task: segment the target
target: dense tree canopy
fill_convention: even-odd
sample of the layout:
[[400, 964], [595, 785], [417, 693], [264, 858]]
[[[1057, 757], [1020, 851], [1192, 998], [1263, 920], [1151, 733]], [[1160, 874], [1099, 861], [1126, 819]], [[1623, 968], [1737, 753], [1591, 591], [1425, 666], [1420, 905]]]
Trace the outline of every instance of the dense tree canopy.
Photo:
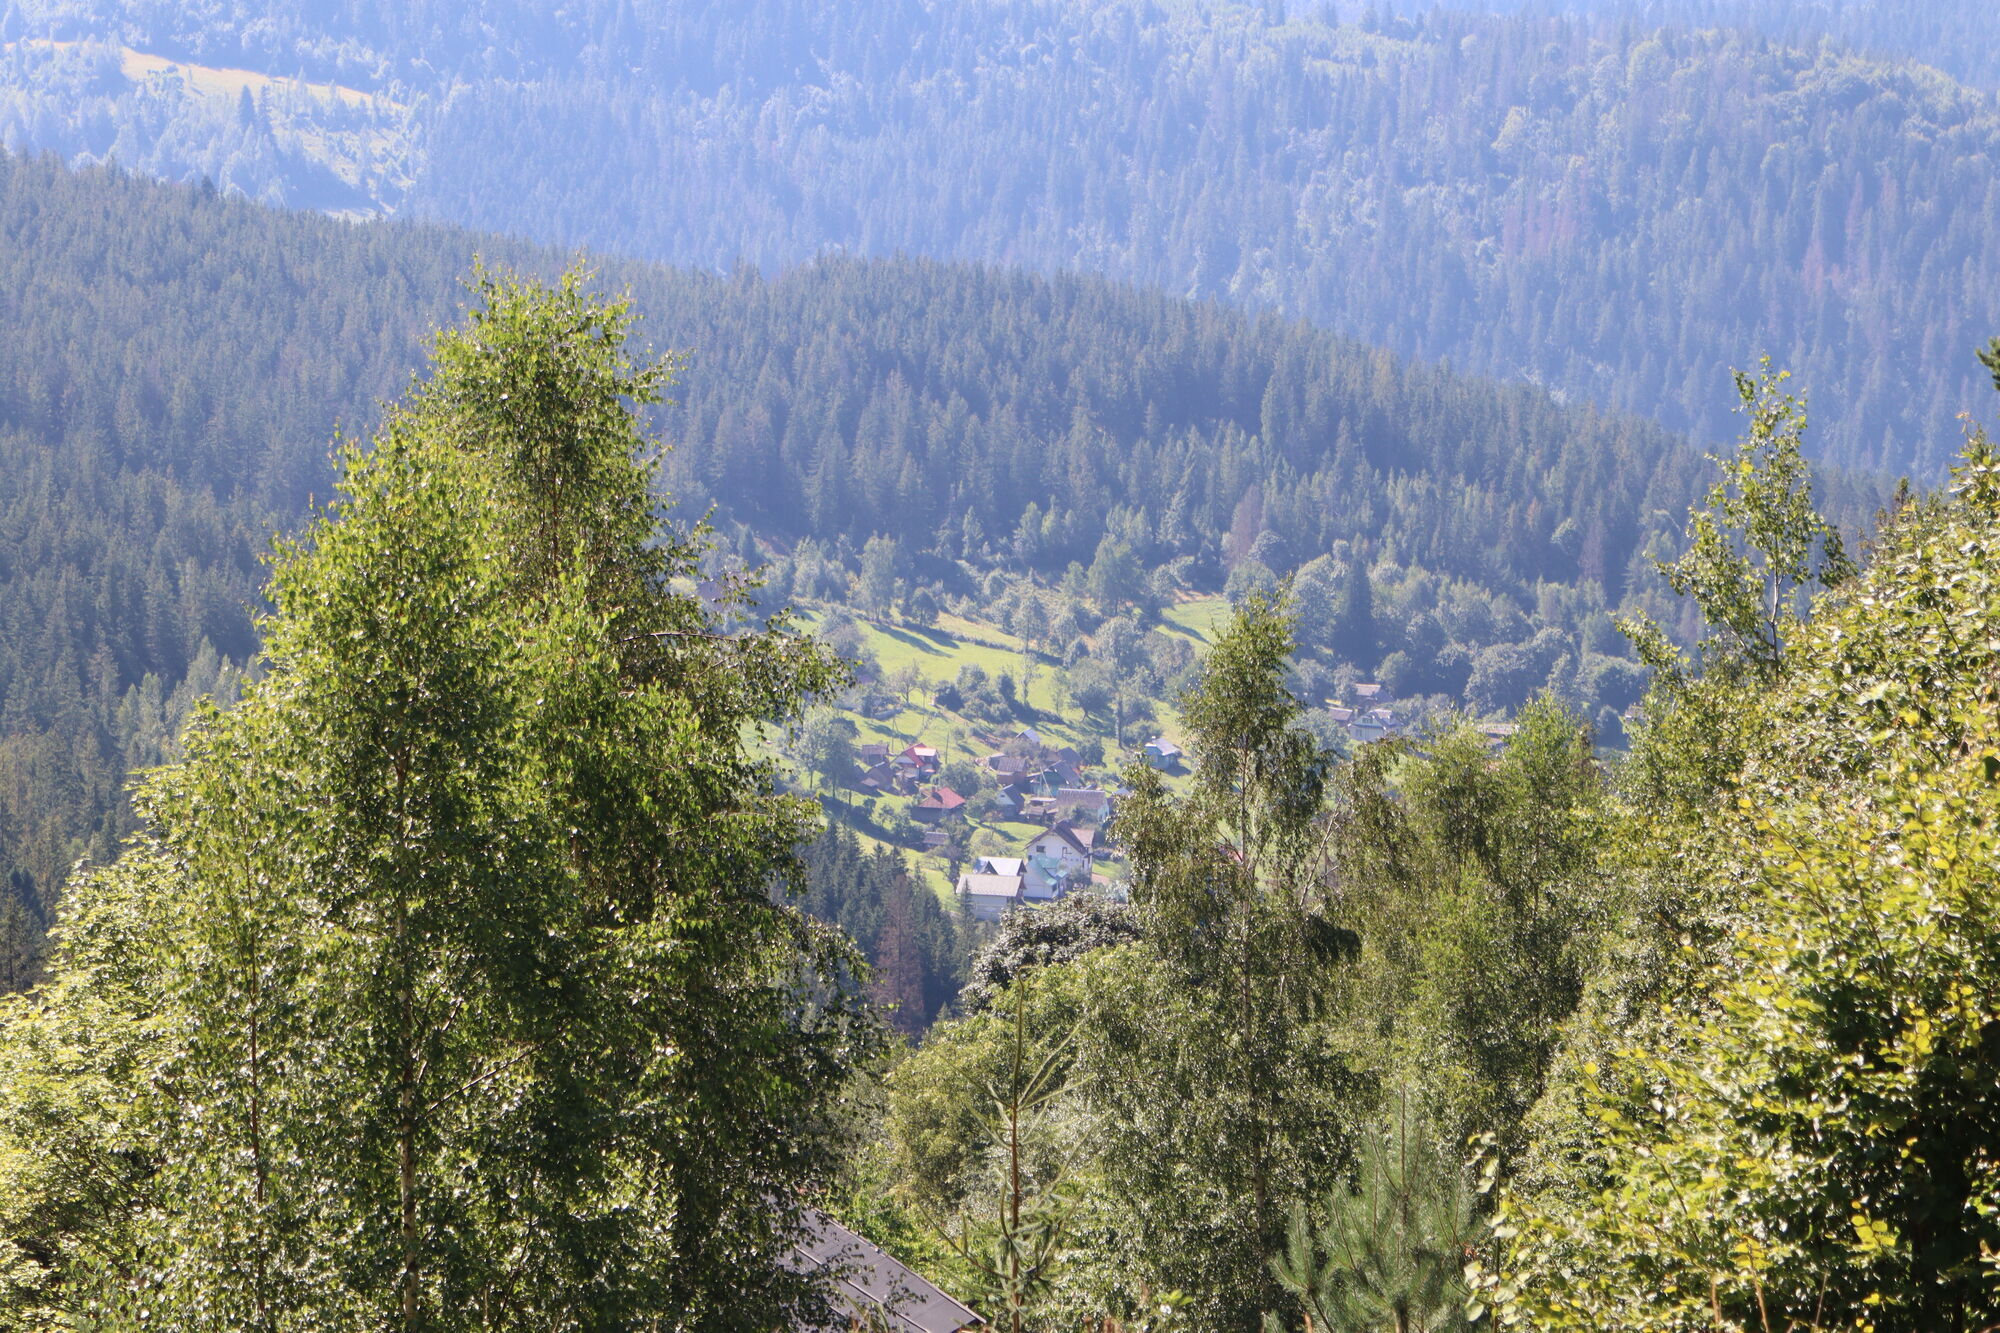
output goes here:
[[[0, 72], [0, 134], [7, 143], [193, 181], [205, 175], [252, 198], [346, 210], [384, 209], [551, 242], [704, 267], [794, 264], [834, 249], [1083, 270], [1307, 318], [1399, 353], [1532, 382], [1714, 439], [1729, 433], [1727, 369], [1765, 351], [1806, 378], [1829, 413], [1819, 456], [1854, 467], [1940, 476], [1976, 373], [1964, 350], [2000, 321], [1992, 254], [2000, 123], [1988, 95], [1895, 55], [1914, 54], [1976, 75], [2000, 44], [1988, 6], [1901, 0], [1831, 6], [1761, 0], [1605, 0], [1598, 15], [1474, 17], [1430, 11], [1413, 21], [1331, 25], [1323, 7], [1206, 0], [839, 0], [598, 0], [555, 7], [514, 0], [400, 6], [20, 0]], [[156, 71], [169, 59], [256, 76]], [[1818, 42], [1820, 35], [1861, 43], [1881, 60]]]
[[[1299, 575], [1300, 639], [1317, 664], [1312, 702], [1337, 689], [1333, 669], [1390, 674], [1399, 691], [1507, 708], [1550, 684], [1591, 712], [1630, 704], [1641, 683], [1608, 618], [1631, 598], [1677, 629], [1680, 619], [1646, 557], [1698, 488], [1700, 460], [1663, 431], [1386, 357], [1304, 326], [1083, 280], [909, 261], [830, 260], [768, 281], [746, 271], [728, 280], [637, 265], [616, 267], [653, 342], [689, 350], [678, 402], [651, 420], [675, 445], [662, 478], [690, 510], [716, 502], [738, 556], [775, 562], [768, 600], [891, 598], [902, 585], [933, 607], [959, 599], [1066, 655], [1104, 605], [1128, 614], [1187, 588], [1222, 588], [1233, 567]], [[194, 189], [164, 188], [115, 173], [0, 160], [0, 257], [10, 286], [0, 370], [0, 514], [8, 538], [0, 576], [0, 770], [0, 868], [9, 975], [32, 976], [31, 944], [75, 858], [107, 859], [128, 819], [119, 795], [125, 772], [166, 757], [189, 700], [253, 652], [258, 553], [328, 481], [328, 441], [338, 423], [365, 429], [417, 361], [423, 330], [451, 318], [474, 247], [548, 269], [549, 257], [456, 233], [279, 214]], [[1189, 666], [1122, 618], [1072, 684], [1079, 699], [1170, 692]], [[1827, 508], [1850, 524], [1867, 510], [1858, 488], [1834, 477]], [[986, 593], [996, 568], [1007, 573], [997, 604]]]
[[[0, 1011], [0, 1164], [7, 1318], [235, 1332], [341, 1327], [754, 1329], [825, 1318], [825, 1293], [789, 1261], [806, 1192], [828, 1172], [829, 1098], [868, 1036], [844, 992], [845, 947], [771, 894], [817, 812], [779, 794], [744, 738], [834, 679], [823, 651], [777, 624], [757, 634], [722, 634], [700, 600], [670, 591], [700, 554], [693, 537], [663, 528], [629, 404], [656, 398], [666, 378], [625, 351], [625, 311], [595, 303], [569, 278], [553, 290], [487, 280], [468, 326], [437, 341], [434, 378], [392, 411], [370, 447], [344, 450], [336, 497], [276, 559], [258, 675], [235, 708], [196, 721], [183, 759], [147, 781], [142, 834], [119, 862], [75, 887], [62, 912], [52, 989]], [[146, 1075], [117, 1103], [51, 1090], [79, 1056], [56, 1035], [89, 1024], [97, 1080]]]
[[[18, 1], [0, 18], [0, 134], [191, 182], [0, 157], [0, 1330], [687, 1330], [826, 1327], [828, 1289], [791, 1259], [815, 1205], [917, 1259], [1007, 1332], [1977, 1331], [2000, 1321], [2000, 455], [1975, 427], [1948, 494], [1902, 490], [1856, 544], [1878, 483], [1807, 463], [1934, 468], [1995, 319], [1992, 231], [2000, 19], [1912, 0], [1491, 0], [1504, 17], [1216, 0]], [[956, 728], [1033, 722], [1039, 695], [1085, 715], [1088, 762], [1164, 727], [1189, 765], [1124, 773], [1106, 823], [1130, 874], [1075, 873], [1071, 898], [978, 926], [895, 852], [825, 826], [811, 800], [780, 790], [780, 747], [825, 791], [853, 780], [864, 727], [926, 692], [890, 631], [993, 629], [952, 682], [940, 777], [990, 812], [1000, 796]], [[474, 248], [544, 276], [562, 266], [525, 242], [268, 211], [238, 196], [362, 213], [392, 207], [709, 268], [608, 260], [626, 302], [474, 268], [473, 310], [451, 324]], [[1773, 352], [1822, 391], [1807, 407], [1767, 363], [1732, 378], [1747, 418], [1705, 493], [1698, 453], [1665, 428], [1570, 401], [1593, 398], [1719, 435], [1730, 361]], [[1363, 746], [1322, 704], [1386, 687], [1409, 734]], [[1444, 358], [1546, 387], [1502, 387], [1397, 354]]]
[[[1986, 6], [1939, 4], [1929, 0], [1468, 0], [1447, 8], [1478, 13], [1584, 14], [1650, 28], [1664, 26], [1687, 29], [1732, 28], [1753, 32], [1789, 46], [1810, 47], [1827, 41], [1864, 55], [1913, 58], [1980, 88], [2000, 87], [2000, 16]], [[1441, 7], [1432, 0], [1347, 0], [1334, 6], [1377, 26], [1391, 12], [1415, 18]]]
[[1997, 752], [1993, 567], [2000, 497], [1992, 446], [1974, 439], [1949, 496], [1911, 500], [1889, 519], [1867, 572], [1823, 594], [1809, 623], [1788, 622], [1789, 647], [1770, 672], [1667, 673], [1651, 695], [1635, 762], [1635, 910], [1538, 1125], [1543, 1142], [1534, 1171], [1504, 1199], [1482, 1291], [1508, 1327], [1659, 1330], [1803, 1326], [1911, 1330], [1987, 1328], [2000, 1310], [1993, 1274], [1995, 1195], [1992, 878]]

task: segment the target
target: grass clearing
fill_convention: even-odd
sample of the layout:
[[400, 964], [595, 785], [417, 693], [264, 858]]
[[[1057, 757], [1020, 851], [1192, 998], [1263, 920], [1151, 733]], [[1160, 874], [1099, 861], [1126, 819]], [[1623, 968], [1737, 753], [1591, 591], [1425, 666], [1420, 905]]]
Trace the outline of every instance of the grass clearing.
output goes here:
[[1023, 659], [1017, 647], [998, 646], [992, 642], [973, 639], [942, 626], [895, 625], [860, 619], [867, 647], [886, 672], [894, 672], [914, 664], [928, 678], [945, 682], [955, 678], [960, 667], [967, 664], [977, 665], [991, 677], [1004, 673], [1020, 677]]
[[1217, 628], [1229, 618], [1231, 607], [1226, 598], [1217, 596], [1193, 599], [1177, 603], [1165, 611], [1163, 616], [1168, 632], [1178, 632], [1205, 645], [1212, 643]]
[[[989, 719], [938, 707], [923, 690], [886, 717], [848, 713], [856, 725], [856, 745], [885, 744], [892, 754], [915, 742], [937, 747], [943, 761], [976, 760], [992, 752], [1024, 727], [1032, 727], [1050, 747], [1102, 747], [1105, 762], [1093, 777], [1113, 783], [1119, 770], [1141, 759], [1137, 748], [1122, 753], [1111, 743], [1108, 718], [1059, 709], [1054, 661], [1038, 656], [1035, 671], [1020, 695], [1023, 706], [1013, 715]], [[1022, 658], [1018, 640], [993, 626], [955, 616], [943, 616], [932, 626], [855, 617], [863, 648], [879, 665], [885, 679], [914, 666], [933, 687], [954, 679], [962, 665], [978, 665], [990, 678], [1005, 672], [1021, 682]], [[1231, 611], [1225, 598], [1212, 597], [1178, 603], [1166, 613], [1165, 631], [1187, 637], [1200, 652]], [[868, 828], [849, 825], [869, 850], [886, 847], [903, 855], [912, 872], [950, 909], [956, 906], [955, 887], [938, 857], [885, 842]], [[974, 824], [968, 835], [984, 832], [1015, 854], [1043, 827], [1042, 823], [1013, 820]], [[1179, 714], [1168, 701], [1153, 701], [1155, 719], [1147, 731], [1182, 740]], [[820, 633], [833, 612], [825, 607], [801, 612], [801, 629]], [[903, 806], [907, 798], [882, 794], [874, 797], [878, 819]], [[851, 788], [840, 798], [855, 806], [865, 797]], [[1182, 787], [1185, 774], [1168, 775], [1169, 788]]]

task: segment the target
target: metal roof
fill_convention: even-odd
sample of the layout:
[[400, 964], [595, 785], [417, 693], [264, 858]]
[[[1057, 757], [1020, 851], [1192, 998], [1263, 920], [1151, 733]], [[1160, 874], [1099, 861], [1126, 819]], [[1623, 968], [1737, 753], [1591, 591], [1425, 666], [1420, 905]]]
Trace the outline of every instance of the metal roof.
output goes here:
[[1018, 897], [1022, 888], [1022, 877], [1021, 873], [1007, 874], [966, 873], [960, 876], [957, 890], [973, 895], [993, 897]]
[[[812, 1235], [793, 1251], [802, 1271], [821, 1271], [833, 1285], [836, 1309], [848, 1314], [835, 1328], [843, 1329], [879, 1316], [882, 1325], [899, 1333], [953, 1333], [983, 1324], [978, 1316], [870, 1242], [823, 1213], [812, 1211], [807, 1216]], [[793, 1333], [836, 1333], [833, 1329], [821, 1330], [798, 1325]]]

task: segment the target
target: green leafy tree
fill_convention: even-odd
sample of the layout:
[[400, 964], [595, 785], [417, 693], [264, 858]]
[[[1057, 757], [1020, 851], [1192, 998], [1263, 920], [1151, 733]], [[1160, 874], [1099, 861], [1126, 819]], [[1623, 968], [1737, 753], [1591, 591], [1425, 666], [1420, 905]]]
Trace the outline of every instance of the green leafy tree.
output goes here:
[[1326, 759], [1298, 721], [1303, 708], [1283, 687], [1292, 641], [1290, 619], [1282, 606], [1252, 593], [1218, 637], [1181, 709], [1196, 764], [1191, 792], [1175, 797], [1150, 767], [1133, 767], [1119, 825], [1132, 859], [1132, 894], [1144, 931], [1143, 949], [1159, 966], [1135, 979], [1084, 1037], [1099, 1072], [1093, 1086], [1108, 1129], [1102, 1168], [1113, 1193], [1138, 1201], [1132, 1247], [1153, 1286], [1189, 1292], [1191, 1317], [1218, 1326], [1254, 1326], [1260, 1311], [1285, 1305], [1268, 1263], [1282, 1248], [1286, 1213], [1311, 1182], [1331, 1176], [1345, 1152], [1350, 1073], [1317, 1016], [1352, 942], [1325, 914], [1321, 857]]
[[1994, 550], [2000, 549], [2000, 459], [1975, 435], [1949, 501], [1915, 501], [1889, 520], [1867, 574], [1821, 599], [1811, 622], [1795, 631], [1777, 688], [1741, 691], [1735, 705], [1760, 724], [1731, 801], [1714, 803], [1666, 841], [1709, 929], [1676, 942], [1690, 976], [1629, 1022], [1626, 1036], [1588, 1046], [1572, 1092], [1585, 1117], [1563, 1145], [1568, 1167], [1503, 1197], [1495, 1231], [1498, 1255], [1476, 1284], [1503, 1324], [1547, 1330], [1874, 1329], [1883, 1332], [1985, 1329], [2000, 1319], [2000, 1291], [1990, 1257], [2000, 1250], [1994, 994], [1999, 933], [1990, 888], [2000, 787]]
[[939, 769], [938, 784], [969, 797], [984, 789], [992, 788], [995, 784], [992, 771], [965, 758], [957, 758], [946, 763]]
[[1321, 555], [1306, 563], [1293, 575], [1290, 587], [1297, 626], [1296, 635], [1302, 648], [1317, 650], [1331, 646], [1335, 633], [1337, 600], [1342, 590], [1343, 580], [1341, 572], [1331, 556]]
[[1001, 922], [998, 932], [974, 955], [960, 1002], [967, 1013], [990, 1007], [1017, 980], [1036, 968], [1072, 961], [1098, 949], [1136, 940], [1140, 933], [1136, 916], [1128, 906], [1087, 894], [1073, 894], [1036, 911], [1011, 913]]
[[862, 605], [873, 615], [879, 617], [887, 615], [894, 604], [902, 560], [901, 546], [894, 538], [878, 535], [868, 539], [861, 552], [860, 576], [856, 586], [856, 592]]
[[[1734, 383], [1749, 427], [1732, 458], [1710, 457], [1724, 474], [1707, 494], [1706, 507], [1690, 512], [1687, 553], [1659, 567], [1677, 593], [1695, 598], [1712, 634], [1703, 646], [1705, 656], [1743, 664], [1754, 676], [1768, 681], [1779, 672], [1788, 635], [1796, 624], [1798, 593], [1813, 580], [1831, 587], [1854, 573], [1839, 534], [1815, 509], [1802, 445], [1808, 421], [1804, 402], [1782, 388], [1790, 374], [1772, 371], [1767, 357], [1756, 377], [1737, 371]], [[1640, 633], [1640, 646], [1657, 655], [1654, 636]]]
[[1771, 372], [1767, 358], [1758, 376], [1737, 372], [1734, 383], [1749, 427], [1731, 458], [1710, 457], [1723, 473], [1707, 494], [1706, 506], [1690, 510], [1687, 551], [1676, 560], [1655, 562], [1676, 592], [1693, 599], [1708, 629], [1691, 664], [1651, 618], [1641, 613], [1618, 622], [1655, 678], [1646, 700], [1634, 785], [1654, 807], [1701, 801], [1727, 784], [1743, 762], [1754, 721], [1751, 712], [1731, 706], [1730, 698], [1745, 687], [1767, 688], [1784, 674], [1786, 645], [1800, 627], [1799, 598], [1810, 583], [1834, 587], [1854, 574], [1837, 530], [1814, 510], [1811, 483], [1802, 450], [1807, 420], [1804, 403], [1782, 389], [1788, 374]]
[[[275, 556], [261, 675], [236, 707], [190, 728], [186, 759], [148, 782], [141, 841], [74, 895], [57, 990], [106, 1005], [113, 1062], [93, 1074], [129, 1088], [125, 1107], [98, 1126], [18, 1115], [24, 1084], [9, 1084], [5, 1161], [43, 1152], [49, 1134], [91, 1132], [113, 1157], [144, 1180], [75, 1223], [66, 1245], [12, 1244], [45, 1269], [51, 1302], [101, 1326], [231, 1330], [613, 1327], [765, 1328], [776, 1310], [823, 1311], [819, 1290], [785, 1261], [802, 1225], [800, 1194], [829, 1168], [820, 1110], [865, 1034], [839, 981], [848, 953], [768, 892], [811, 827], [811, 808], [780, 797], [742, 737], [836, 680], [831, 664], [780, 620], [760, 633], [722, 634], [701, 602], [670, 591], [703, 552], [701, 534], [663, 533], [631, 408], [658, 397], [669, 367], [631, 359], [624, 308], [590, 298], [574, 273], [552, 289], [481, 276], [482, 307], [436, 343], [433, 376], [396, 408], [370, 448], [345, 447], [339, 498]], [[0, 1041], [12, 1059], [34, 1059], [38, 1028], [15, 1010]]]
[[798, 730], [797, 752], [800, 763], [828, 788], [837, 790], [853, 780], [856, 763], [854, 743], [859, 731], [852, 719], [828, 707], [810, 709]]
[[1333, 1000], [1355, 941], [1330, 920], [1320, 867], [1324, 759], [1298, 727], [1299, 706], [1284, 690], [1290, 626], [1281, 608], [1252, 597], [1220, 635], [1183, 710], [1198, 763], [1189, 793], [1175, 796], [1151, 770], [1134, 768], [1119, 824], [1135, 866], [1131, 914], [1070, 905], [1010, 922], [975, 967], [982, 1005], [962, 1020], [940, 1026], [891, 1079], [889, 1127], [901, 1188], [915, 1199], [987, 1201], [1000, 1186], [996, 1166], [1007, 1160], [975, 1094], [1007, 1069], [1007, 1022], [1026, 991], [1030, 1042], [1072, 1046], [1027, 1154], [1035, 1182], [1062, 1181], [1063, 1242], [1041, 1310], [1052, 1328], [1110, 1316], [1143, 1325], [1166, 1311], [1196, 1327], [1255, 1329], [1264, 1310], [1298, 1311], [1269, 1265], [1283, 1250], [1290, 1208], [1315, 1201], [1347, 1165], [1351, 1120], [1369, 1114], [1367, 1090], [1352, 1073]]
[[1089, 597], [1103, 615], [1114, 615], [1124, 606], [1139, 599], [1145, 591], [1144, 573], [1138, 560], [1128, 544], [1107, 533], [1099, 542], [1089, 569], [1086, 585]]
[[[1077, 1074], [1078, 1030], [1101, 983], [1087, 968], [1117, 951], [1108, 948], [1079, 961], [1038, 969], [1033, 984], [1009, 988], [993, 1003], [962, 1019], [934, 1027], [922, 1046], [888, 1075], [887, 1135], [897, 1194], [923, 1217], [953, 1259], [939, 1275], [964, 1295], [1009, 1304], [999, 1284], [1010, 1245], [1037, 1249], [1048, 1234], [1039, 1222], [1058, 1223], [1067, 1242], [1027, 1259], [1014, 1276], [1035, 1281], [1038, 1290], [1013, 1306], [1038, 1329], [1065, 1311], [1103, 1311], [1094, 1290], [1078, 1304], [1074, 1287], [1078, 1250], [1068, 1224], [1077, 1212], [1077, 1190], [1093, 1173], [1094, 1143], [1081, 1095], [1088, 1078]], [[1016, 1207], [1021, 1208], [1024, 1229], [1005, 1239]]]
[[1510, 1157], [1524, 1145], [1528, 1115], [1544, 1092], [1564, 1036], [1615, 922], [1618, 903], [1604, 850], [1609, 791], [1594, 762], [1589, 727], [1560, 703], [1544, 698], [1523, 711], [1507, 750], [1495, 757], [1483, 736], [1464, 723], [1444, 730], [1416, 753], [1395, 744], [1369, 746], [1336, 777], [1331, 854], [1350, 922], [1361, 938], [1361, 952], [1348, 998], [1357, 1043], [1388, 1081], [1410, 1091], [1423, 1115], [1454, 1141], [1489, 1134]]

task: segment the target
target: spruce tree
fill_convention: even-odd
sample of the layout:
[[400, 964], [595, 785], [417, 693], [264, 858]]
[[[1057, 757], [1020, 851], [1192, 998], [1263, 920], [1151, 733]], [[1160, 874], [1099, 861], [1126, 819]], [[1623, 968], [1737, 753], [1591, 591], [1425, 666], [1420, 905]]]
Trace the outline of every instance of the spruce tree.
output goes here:
[[1350, 560], [1342, 576], [1331, 642], [1334, 652], [1366, 671], [1373, 667], [1378, 644], [1378, 634], [1373, 603], [1372, 585], [1365, 559], [1357, 552]]

